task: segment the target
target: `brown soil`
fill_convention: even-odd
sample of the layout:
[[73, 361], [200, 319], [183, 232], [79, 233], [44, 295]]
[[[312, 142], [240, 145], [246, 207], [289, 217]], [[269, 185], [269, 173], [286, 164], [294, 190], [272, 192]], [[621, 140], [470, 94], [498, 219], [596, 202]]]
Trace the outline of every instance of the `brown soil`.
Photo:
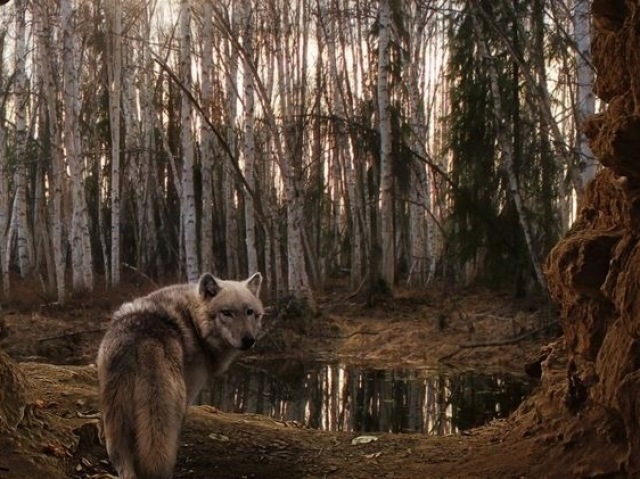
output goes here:
[[[420, 477], [441, 478], [474, 477], [484, 478], [563, 477], [572, 471], [575, 477], [592, 477], [591, 472], [606, 469], [592, 453], [597, 436], [613, 431], [585, 431], [568, 411], [563, 434], [544, 415], [565, 398], [566, 367], [561, 342], [544, 347], [552, 339], [535, 339], [535, 333], [519, 341], [497, 346], [478, 345], [522, 336], [555, 319], [550, 309], [535, 301], [514, 301], [508, 296], [479, 290], [456, 296], [435, 292], [428, 294], [405, 291], [374, 308], [367, 308], [356, 300], [328, 294], [321, 299], [323, 314], [290, 329], [292, 319], [282, 318], [274, 311], [271, 328], [254, 355], [330, 359], [385, 368], [407, 366], [522, 372], [528, 357], [547, 357], [542, 366], [547, 393], [528, 398], [514, 415], [460, 435], [445, 437], [410, 434], [379, 433], [379, 441], [363, 445], [350, 445], [357, 433], [317, 431], [255, 415], [227, 414], [208, 406], [192, 407], [182, 436], [176, 478], [413, 478]], [[0, 346], [18, 361], [29, 391], [25, 415], [17, 427], [0, 436], [0, 479], [26, 478], [34, 474], [46, 477], [102, 478], [113, 472], [97, 433], [97, 378], [92, 362], [111, 307], [126, 298], [137, 295], [142, 291], [135, 290], [83, 303], [77, 301], [64, 309], [18, 305], [3, 312], [5, 338], [0, 341]], [[570, 452], [573, 463], [568, 467], [565, 456]], [[616, 460], [610, 454], [605, 462]]]

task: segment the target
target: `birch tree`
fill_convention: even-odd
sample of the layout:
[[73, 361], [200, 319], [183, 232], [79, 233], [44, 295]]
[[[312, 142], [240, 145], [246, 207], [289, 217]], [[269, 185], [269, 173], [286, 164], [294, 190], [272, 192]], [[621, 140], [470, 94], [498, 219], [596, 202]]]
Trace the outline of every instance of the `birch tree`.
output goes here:
[[[5, 296], [12, 268], [36, 272], [63, 302], [66, 293], [91, 288], [94, 272], [103, 271], [115, 286], [122, 266], [133, 261], [141, 273], [152, 276], [181, 271], [192, 281], [204, 269], [224, 268], [220, 273], [232, 276], [263, 267], [271, 290], [313, 300], [312, 287], [321, 286], [328, 275], [350, 269], [350, 287], [360, 287], [365, 276], [376, 286], [405, 280], [413, 285], [426, 284], [437, 272], [459, 278], [461, 269], [474, 262], [506, 278], [528, 253], [520, 220], [526, 217], [534, 250], [543, 255], [554, 235], [560, 203], [573, 192], [560, 175], [570, 173], [577, 191], [594, 171], [587, 162], [581, 174], [577, 160], [589, 156], [576, 129], [583, 118], [570, 108], [582, 102], [591, 111], [588, 47], [583, 2], [560, 2], [499, 0], [495, 2], [326, 0], [197, 2], [127, 4], [114, 0], [98, 5], [70, 0], [34, 3], [19, 0], [1, 11], [0, 29], [9, 29], [0, 78], [0, 259]], [[492, 93], [489, 67], [472, 54], [478, 47], [468, 13], [473, 6], [497, 78], [499, 99]], [[191, 45], [191, 14], [202, 13], [197, 42]], [[91, 243], [102, 246], [95, 256], [104, 262], [93, 269]], [[584, 89], [575, 87], [583, 59], [585, 63]], [[64, 285], [68, 253], [74, 285]], [[181, 70], [168, 80], [169, 64]], [[93, 88], [97, 71], [104, 82]], [[202, 110], [203, 117], [193, 118], [192, 109]], [[160, 19], [162, 11], [180, 15]], [[505, 130], [498, 135], [499, 116]]]
[[[352, 101], [348, 97], [346, 91], [350, 90], [347, 84], [348, 80], [344, 67], [341, 75], [338, 68], [338, 59], [337, 55], [338, 47], [336, 40], [344, 37], [344, 33], [339, 32], [340, 19], [337, 11], [332, 12], [328, 8], [321, 10], [319, 18], [324, 32], [324, 39], [326, 43], [331, 82], [330, 88], [332, 101], [331, 106], [337, 118], [334, 127], [334, 139], [336, 159], [344, 171], [346, 197], [352, 230], [350, 237], [351, 256], [350, 273], [350, 282], [352, 287], [356, 287], [361, 283], [363, 269], [362, 228], [363, 222], [362, 218], [363, 208], [354, 166], [355, 160], [354, 155], [355, 149], [353, 135], [349, 136], [348, 143], [344, 125], [354, 116]], [[346, 55], [343, 39], [341, 47], [343, 59]]]
[[[15, 145], [16, 161], [14, 176], [15, 193], [13, 205], [11, 230], [15, 236], [16, 241], [18, 265], [21, 277], [25, 278], [32, 272], [33, 264], [33, 242], [29, 225], [27, 210], [27, 158], [26, 154], [27, 140], [27, 128], [26, 119], [28, 111], [29, 96], [25, 66], [26, 54], [25, 36], [26, 32], [25, 18], [26, 10], [26, 1], [18, 0], [14, 2], [15, 8], [15, 32], [16, 38], [15, 51], [15, 123], [16, 141]], [[10, 233], [9, 242], [12, 238]]]
[[63, 39], [64, 123], [64, 143], [66, 156], [71, 175], [71, 191], [72, 213], [71, 230], [72, 276], [73, 288], [75, 292], [93, 289], [93, 269], [92, 252], [89, 231], [89, 223], [84, 183], [84, 165], [82, 157], [80, 135], [78, 129], [81, 99], [80, 95], [79, 74], [80, 50], [74, 17], [73, 0], [61, 0], [61, 22]]
[[[139, 94], [140, 100], [141, 136], [142, 151], [139, 172], [139, 184], [143, 185], [140, 190], [135, 189], [139, 212], [138, 216], [139, 226], [139, 253], [138, 264], [142, 271], [157, 267], [159, 256], [158, 245], [160, 239], [155, 227], [155, 222], [158, 198], [162, 198], [160, 182], [158, 178], [158, 169], [156, 165], [156, 114], [154, 100], [154, 92], [150, 87], [140, 88]], [[156, 80], [153, 68], [154, 64], [149, 47], [141, 47], [139, 58], [141, 62], [140, 83], [145, 86], [153, 84]], [[150, 45], [152, 41], [152, 18], [156, 9], [156, 1], [146, 3], [142, 14], [140, 28], [142, 45]], [[154, 260], [153, 265], [150, 260]]]
[[111, 209], [111, 262], [110, 267], [111, 273], [110, 282], [111, 286], [117, 286], [120, 281], [120, 229], [121, 207], [120, 203], [121, 177], [120, 157], [121, 145], [120, 130], [122, 83], [122, 8], [120, 0], [110, 0], [107, 6], [108, 18], [110, 22], [110, 34], [107, 40], [108, 44], [107, 67], [109, 87], [109, 114], [111, 138], [111, 195], [110, 199]]
[[[407, 82], [406, 87], [409, 93], [410, 129], [410, 142], [411, 150], [417, 154], [420, 158], [413, 157], [411, 167], [409, 217], [410, 229], [410, 268], [408, 282], [423, 285], [427, 282], [430, 269], [429, 261], [435, 261], [435, 251], [428, 251], [427, 236], [427, 230], [429, 226], [427, 220], [427, 214], [431, 209], [430, 203], [428, 178], [426, 172], [426, 167], [422, 159], [427, 157], [425, 142], [427, 135], [423, 107], [421, 103], [419, 81], [420, 57], [424, 32], [427, 21], [428, 9], [420, 9], [411, 2], [406, 2], [404, 10], [409, 12], [407, 17], [408, 29], [406, 52], [403, 59], [403, 68], [406, 72]], [[416, 9], [411, 9], [412, 4]]]
[[279, 109], [283, 113], [279, 129], [276, 125], [276, 118], [273, 112], [269, 110], [268, 114], [275, 140], [281, 137], [283, 145], [276, 141], [276, 146], [278, 153], [278, 165], [284, 181], [284, 190], [286, 199], [287, 221], [287, 275], [289, 291], [308, 300], [311, 307], [315, 308], [303, 245], [304, 227], [303, 193], [300, 175], [301, 171], [301, 165], [296, 163], [296, 141], [302, 142], [302, 138], [294, 138], [295, 132], [295, 106], [294, 99], [288, 96], [287, 92], [292, 90], [291, 83], [294, 72], [288, 71], [292, 66], [290, 59], [285, 56], [290, 50], [287, 44], [288, 39], [286, 19], [282, 17], [273, 19], [279, 23], [274, 35], [277, 45], [275, 53], [278, 73], [278, 89]]
[[394, 181], [391, 151], [391, 121], [389, 107], [389, 88], [388, 84], [389, 64], [389, 49], [392, 25], [390, 0], [380, 0], [379, 5], [378, 68], [377, 75], [378, 112], [380, 143], [380, 191], [379, 195], [380, 207], [381, 272], [381, 278], [389, 287], [393, 287], [395, 276], [395, 250], [394, 246], [395, 234], [393, 211], [394, 191]]
[[595, 110], [595, 97], [593, 92], [594, 78], [594, 70], [591, 60], [590, 6], [591, 1], [585, 0], [575, 0], [574, 9], [574, 32], [576, 47], [576, 80], [577, 84], [576, 93], [576, 121], [577, 149], [579, 157], [580, 173], [581, 182], [583, 187], [597, 174], [599, 163], [590, 148], [588, 140], [582, 130], [582, 126], [586, 118], [594, 114]]
[[182, 157], [182, 188], [181, 211], [187, 279], [190, 282], [195, 282], [199, 275], [197, 243], [196, 207], [194, 185], [194, 164], [192, 134], [192, 110], [190, 100], [187, 91], [191, 91], [191, 43], [190, 20], [190, 9], [189, 0], [181, 0], [180, 7], [180, 75], [184, 89], [181, 93], [181, 101], [180, 116], [181, 122], [180, 129]]
[[[7, 233], [9, 223], [10, 199], [9, 176], [9, 167], [7, 147], [7, 132], [4, 118], [6, 118], [6, 105], [8, 94], [8, 84], [5, 72], [4, 65], [0, 63], [0, 86], [2, 93], [0, 97], [0, 272], [2, 275], [2, 289], [4, 298], [8, 298], [10, 293], [9, 266], [10, 258], [8, 254]], [[0, 29], [0, 58], [4, 57], [6, 34], [6, 28]]]
[[[243, 65], [244, 105], [244, 141], [243, 145], [244, 161], [244, 174], [247, 185], [244, 198], [245, 214], [245, 219], [247, 266], [249, 274], [259, 269], [256, 247], [256, 229], [254, 204], [255, 178], [255, 117], [255, 100], [253, 72], [245, 59]], [[241, 4], [240, 22], [243, 26], [243, 45], [248, 59], [254, 59], [253, 36], [253, 27], [254, 17], [253, 2], [249, 0], [243, 0]]]
[[[230, 158], [225, 157], [222, 163], [221, 177], [222, 203], [224, 222], [224, 238], [227, 275], [234, 278], [239, 275], [239, 252], [238, 244], [239, 240], [238, 229], [236, 199], [236, 176]], [[225, 140], [230, 150], [232, 157], [238, 158], [238, 145], [236, 128], [238, 112], [238, 76], [239, 66], [237, 53], [231, 41], [227, 40], [224, 44], [224, 57], [226, 66], [225, 89]], [[237, 5], [234, 1], [226, 13], [227, 23], [234, 38], [238, 38], [238, 20]]]
[[[286, 202], [287, 220], [287, 264], [288, 288], [291, 293], [298, 297], [306, 299], [311, 308], [315, 309], [315, 302], [307, 271], [304, 250], [302, 229], [304, 224], [303, 195], [299, 177], [294, 166], [294, 155], [287, 128], [293, 116], [285, 97], [286, 93], [285, 78], [286, 74], [283, 44], [279, 45], [273, 58], [277, 64], [280, 114], [278, 118], [273, 110], [268, 92], [252, 60], [236, 39], [224, 17], [219, 10], [214, 10], [219, 25], [243, 59], [246, 66], [250, 68], [254, 79], [254, 85], [264, 113], [266, 123], [272, 136], [275, 160], [281, 175]], [[273, 32], [274, 40], [278, 42], [284, 42], [280, 29], [282, 25], [277, 24]], [[280, 20], [272, 17], [272, 21]], [[275, 243], [274, 248], [279, 247]]]
[[[214, 200], [213, 187], [214, 147], [214, 133], [206, 122], [202, 122], [200, 130], [201, 148], [202, 182], [202, 214], [200, 231], [201, 251], [201, 262], [203, 271], [214, 271], [213, 213], [213, 204]], [[213, 56], [214, 30], [212, 4], [206, 1], [203, 6], [202, 46], [201, 97], [203, 109], [208, 116], [213, 118], [213, 98], [214, 90], [212, 78], [214, 73]]]
[[58, 110], [58, 91], [56, 77], [53, 73], [58, 71], [56, 59], [52, 45], [53, 37], [50, 19], [51, 13], [46, 3], [36, 5], [40, 26], [40, 31], [38, 37], [39, 50], [41, 54], [40, 63], [42, 73], [46, 112], [48, 119], [48, 131], [51, 154], [49, 176], [50, 212], [49, 217], [55, 274], [55, 281], [58, 304], [64, 304], [66, 295], [65, 264], [65, 247], [62, 208], [64, 167], [62, 146], [63, 142], [60, 129]]

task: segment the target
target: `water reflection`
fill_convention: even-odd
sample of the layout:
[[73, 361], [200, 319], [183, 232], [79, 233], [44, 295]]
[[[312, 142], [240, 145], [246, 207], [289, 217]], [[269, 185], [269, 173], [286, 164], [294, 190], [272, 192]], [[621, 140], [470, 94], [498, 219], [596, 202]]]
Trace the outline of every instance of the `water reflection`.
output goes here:
[[520, 378], [507, 375], [487, 375], [475, 373], [464, 373], [453, 375], [424, 370], [371, 370], [336, 364], [313, 364], [285, 361], [276, 363], [249, 366], [238, 364], [223, 377], [217, 379], [200, 396], [200, 404], [211, 404], [226, 412], [259, 413], [277, 420], [296, 421], [310, 428], [364, 432], [421, 432], [437, 435], [448, 435], [483, 424], [497, 417], [504, 417], [517, 407], [530, 387]]

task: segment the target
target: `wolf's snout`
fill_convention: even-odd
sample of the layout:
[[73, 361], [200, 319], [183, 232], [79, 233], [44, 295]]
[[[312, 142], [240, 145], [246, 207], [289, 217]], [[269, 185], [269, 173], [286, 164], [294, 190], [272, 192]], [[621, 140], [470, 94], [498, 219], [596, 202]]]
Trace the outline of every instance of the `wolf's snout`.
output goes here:
[[246, 350], [247, 350], [253, 347], [256, 341], [253, 335], [246, 335], [242, 337], [241, 342], [241, 349]]

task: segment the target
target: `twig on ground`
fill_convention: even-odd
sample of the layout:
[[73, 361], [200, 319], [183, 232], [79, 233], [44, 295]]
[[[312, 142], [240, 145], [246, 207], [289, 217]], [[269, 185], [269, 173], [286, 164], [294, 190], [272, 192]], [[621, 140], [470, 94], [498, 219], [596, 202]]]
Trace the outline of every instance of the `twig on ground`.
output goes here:
[[137, 268], [133, 266], [123, 262], [122, 265], [127, 268], [131, 270], [142, 277], [143, 278], [150, 282], [154, 287], [158, 287], [158, 285], [154, 280], [144, 273]]
[[560, 321], [556, 320], [540, 328], [530, 331], [524, 333], [516, 337], [499, 340], [487, 341], [482, 341], [470, 343], [464, 343], [459, 345], [460, 348], [469, 348], [480, 347], [493, 346], [508, 345], [517, 343], [529, 337], [544, 331], [551, 327]]
[[96, 329], [93, 329], [80, 331], [76, 331], [62, 334], [50, 337], [41, 338], [37, 341], [41, 342], [53, 341], [53, 340], [69, 338], [86, 334], [90, 334], [104, 332], [106, 331], [106, 328], [100, 328]]
[[326, 338], [331, 339], [347, 339], [359, 334], [366, 335], [376, 335], [380, 333], [382, 331], [356, 331], [347, 335], [325, 336]]
[[442, 362], [454, 356], [464, 349], [479, 347], [501, 346], [515, 344], [529, 337], [546, 330], [560, 321], [556, 320], [542, 327], [522, 334], [516, 337], [499, 340], [487, 341], [482, 341], [470, 343], [465, 343], [457, 345], [458, 349], [442, 357], [438, 358], [438, 362]]

